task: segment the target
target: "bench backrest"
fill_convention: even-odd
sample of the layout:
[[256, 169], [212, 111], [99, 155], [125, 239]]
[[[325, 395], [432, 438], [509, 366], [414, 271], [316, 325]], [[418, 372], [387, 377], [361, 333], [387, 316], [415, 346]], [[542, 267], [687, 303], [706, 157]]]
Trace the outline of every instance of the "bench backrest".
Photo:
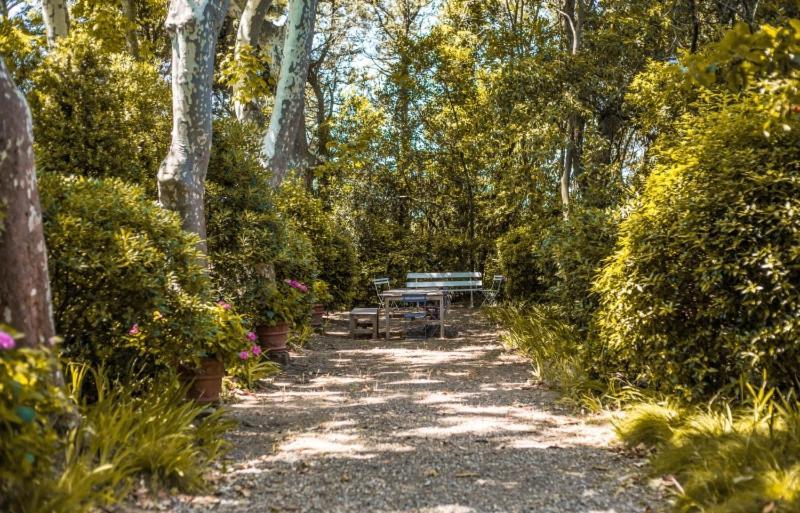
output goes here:
[[408, 273], [406, 277], [406, 288], [431, 288], [444, 289], [452, 291], [478, 291], [482, 290], [482, 276], [480, 272], [442, 272], [440, 273]]

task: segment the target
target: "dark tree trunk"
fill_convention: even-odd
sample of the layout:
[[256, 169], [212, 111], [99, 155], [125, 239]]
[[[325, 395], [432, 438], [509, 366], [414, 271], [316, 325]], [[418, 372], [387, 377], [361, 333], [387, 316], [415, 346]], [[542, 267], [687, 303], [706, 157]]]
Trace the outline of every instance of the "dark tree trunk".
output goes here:
[[30, 347], [53, 344], [55, 332], [53, 320], [46, 252], [34, 162], [32, 129], [30, 113], [24, 97], [17, 89], [1, 57], [0, 59], [0, 127], [0, 321], [24, 333], [23, 344]]

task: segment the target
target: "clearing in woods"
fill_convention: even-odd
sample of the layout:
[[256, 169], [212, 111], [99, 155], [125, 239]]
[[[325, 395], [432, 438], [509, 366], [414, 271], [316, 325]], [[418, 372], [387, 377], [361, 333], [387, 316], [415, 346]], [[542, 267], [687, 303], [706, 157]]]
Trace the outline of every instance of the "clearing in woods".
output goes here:
[[235, 447], [215, 481], [216, 490], [208, 496], [165, 496], [153, 507], [176, 511], [260, 512], [378, 512], [461, 513], [479, 512], [640, 513], [651, 511], [659, 501], [643, 477], [641, 463], [613, 449], [613, 430], [607, 417], [583, 417], [557, 405], [555, 393], [530, 384], [530, 364], [502, 347], [496, 330], [478, 310], [454, 309], [453, 323], [460, 331], [458, 339], [356, 341], [337, 336], [315, 336], [300, 356], [295, 354], [292, 365], [259, 392], [244, 396], [230, 408], [240, 424], [230, 435]]

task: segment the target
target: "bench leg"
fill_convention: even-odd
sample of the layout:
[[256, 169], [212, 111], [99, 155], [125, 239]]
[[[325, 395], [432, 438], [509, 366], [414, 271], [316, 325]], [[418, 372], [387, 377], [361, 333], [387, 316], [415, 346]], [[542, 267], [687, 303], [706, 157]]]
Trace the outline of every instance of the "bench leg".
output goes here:
[[377, 340], [379, 335], [379, 320], [380, 316], [379, 312], [377, 313], [376, 313], [373, 319], [373, 329], [372, 340]]
[[355, 338], [355, 334], [356, 320], [355, 318], [352, 314], [349, 319], [349, 326], [350, 334], [351, 338]]

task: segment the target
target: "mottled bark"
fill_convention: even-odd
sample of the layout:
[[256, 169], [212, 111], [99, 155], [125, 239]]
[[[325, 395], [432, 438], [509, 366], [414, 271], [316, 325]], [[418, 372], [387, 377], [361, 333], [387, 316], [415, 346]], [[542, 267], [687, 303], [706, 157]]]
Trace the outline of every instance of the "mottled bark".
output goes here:
[[42, 0], [42, 11], [46, 32], [48, 42], [52, 47], [59, 38], [67, 36], [69, 28], [69, 21], [68, 10], [66, 0]]
[[23, 344], [30, 347], [52, 344], [55, 336], [42, 218], [34, 164], [32, 124], [29, 109], [23, 96], [17, 89], [1, 57], [0, 59], [0, 127], [0, 263], [0, 321], [24, 333]]
[[313, 39], [317, 0], [292, 0], [287, 21], [287, 34], [284, 46], [274, 106], [269, 127], [262, 142], [262, 161], [272, 172], [271, 184], [276, 187], [282, 182], [289, 168], [301, 123], [300, 118], [303, 114], [306, 82], [307, 78], [311, 45]]
[[130, 53], [137, 61], [140, 57], [139, 43], [136, 30], [137, 22], [137, 11], [136, 0], [122, 0], [122, 11], [128, 24], [126, 28], [126, 40]]
[[[235, 53], [237, 57], [244, 52], [257, 48], [265, 26], [268, 22], [266, 16], [272, 4], [272, 0], [247, 0], [241, 14], [235, 46]], [[234, 108], [236, 116], [239, 121], [247, 121], [252, 122], [263, 126], [264, 120], [258, 103], [253, 101], [242, 101], [238, 99], [243, 84], [237, 83], [233, 85], [234, 95]]]
[[198, 234], [201, 238], [200, 249], [206, 253], [206, 233], [204, 209], [204, 185], [210, 154], [212, 139], [212, 88], [216, 43], [228, 6], [228, 0], [171, 0], [166, 23], [166, 27], [172, 38], [172, 72], [173, 118], [172, 140], [169, 151], [158, 172], [159, 201], [163, 207], [178, 212], [185, 230]]

